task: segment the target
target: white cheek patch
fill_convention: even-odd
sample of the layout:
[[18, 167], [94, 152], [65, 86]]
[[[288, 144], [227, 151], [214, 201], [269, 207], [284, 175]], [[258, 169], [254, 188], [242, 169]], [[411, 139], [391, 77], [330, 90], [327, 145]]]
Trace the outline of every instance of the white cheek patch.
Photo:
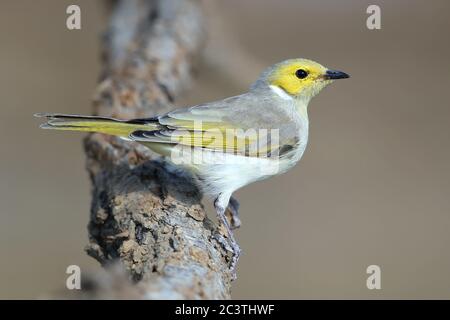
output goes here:
[[270, 89], [274, 92], [280, 97], [285, 100], [293, 100], [293, 98], [282, 89], [280, 87], [272, 85], [269, 85]]

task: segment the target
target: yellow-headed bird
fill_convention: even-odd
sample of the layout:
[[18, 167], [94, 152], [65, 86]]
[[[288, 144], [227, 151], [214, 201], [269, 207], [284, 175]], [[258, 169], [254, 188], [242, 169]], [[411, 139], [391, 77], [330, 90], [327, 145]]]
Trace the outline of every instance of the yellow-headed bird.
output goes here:
[[[295, 165], [303, 155], [308, 139], [308, 122], [307, 107], [311, 99], [323, 88], [334, 80], [350, 77], [346, 73], [329, 69], [313, 61], [305, 59], [290, 59], [269, 67], [251, 87], [249, 92], [222, 100], [176, 110], [169, 113], [151, 118], [124, 120], [103, 117], [56, 114], [36, 114], [49, 120], [40, 127], [50, 129], [96, 132], [118, 136], [124, 139], [139, 142], [156, 152], [168, 157], [172, 162], [190, 169], [198, 179], [198, 185], [204, 193], [212, 198], [220, 221], [226, 228], [229, 235], [229, 245], [222, 237], [218, 236], [219, 242], [234, 253], [231, 265], [234, 276], [240, 249], [234, 238], [232, 229], [239, 226], [238, 203], [232, 196], [233, 192], [246, 185], [287, 171]], [[225, 212], [227, 208], [232, 212], [234, 224], [229, 224], [225, 216]]]

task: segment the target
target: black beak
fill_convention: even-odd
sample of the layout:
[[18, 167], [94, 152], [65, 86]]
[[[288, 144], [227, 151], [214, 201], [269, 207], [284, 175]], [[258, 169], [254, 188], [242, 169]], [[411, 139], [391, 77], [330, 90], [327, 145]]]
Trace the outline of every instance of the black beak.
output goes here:
[[342, 79], [348, 78], [351, 77], [347, 74], [343, 72], [335, 70], [327, 70], [325, 75], [324, 76], [325, 79], [329, 80]]

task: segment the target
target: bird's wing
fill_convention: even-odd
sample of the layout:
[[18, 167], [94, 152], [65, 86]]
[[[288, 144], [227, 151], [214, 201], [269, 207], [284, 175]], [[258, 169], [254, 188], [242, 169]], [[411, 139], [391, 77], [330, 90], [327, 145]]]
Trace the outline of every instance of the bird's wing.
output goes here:
[[278, 151], [291, 149], [287, 145], [294, 146], [297, 132], [294, 121], [286, 114], [270, 105], [270, 100], [258, 99], [250, 94], [242, 95], [211, 103], [173, 111], [151, 120], [159, 123], [160, 127], [156, 130], [139, 130], [131, 133], [130, 138], [136, 141], [145, 143], [149, 142], [154, 143], [180, 144], [185, 146], [203, 148], [210, 150], [248, 156], [279, 156]]

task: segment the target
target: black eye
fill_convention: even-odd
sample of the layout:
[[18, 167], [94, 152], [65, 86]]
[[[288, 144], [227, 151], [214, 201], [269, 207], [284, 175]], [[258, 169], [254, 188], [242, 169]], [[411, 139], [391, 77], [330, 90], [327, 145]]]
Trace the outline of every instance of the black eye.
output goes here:
[[308, 72], [302, 69], [298, 69], [300, 70], [297, 70], [295, 74], [299, 79], [303, 79], [307, 77], [308, 76]]

